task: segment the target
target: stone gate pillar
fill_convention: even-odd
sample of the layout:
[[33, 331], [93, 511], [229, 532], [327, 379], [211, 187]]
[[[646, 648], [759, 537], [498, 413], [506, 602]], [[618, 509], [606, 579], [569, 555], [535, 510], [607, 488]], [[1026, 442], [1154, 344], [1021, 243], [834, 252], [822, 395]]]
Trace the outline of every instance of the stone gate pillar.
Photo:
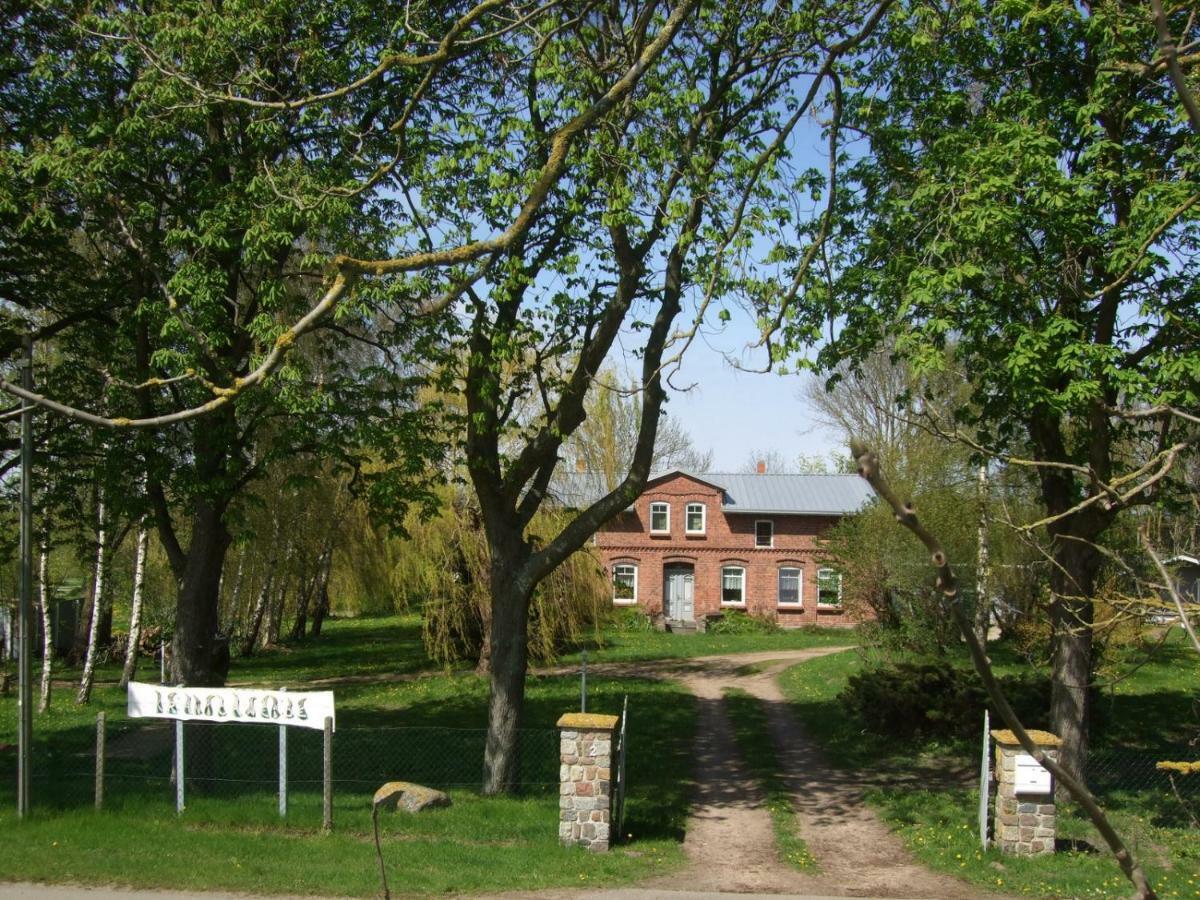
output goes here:
[[[996, 846], [1004, 853], [1015, 855], [1040, 855], [1054, 852], [1056, 837], [1056, 812], [1053, 780], [1049, 772], [1022, 748], [1011, 730], [992, 730], [991, 735], [996, 742], [996, 762], [997, 784], [994, 814], [994, 837]], [[1030, 729], [1029, 734], [1040, 750], [1057, 762], [1060, 738], [1048, 732]]]
[[560, 844], [578, 845], [594, 851], [608, 851], [610, 844], [612, 793], [613, 736], [618, 722], [618, 716], [583, 713], [570, 713], [562, 716], [557, 723], [560, 733], [560, 809], [559, 832]]

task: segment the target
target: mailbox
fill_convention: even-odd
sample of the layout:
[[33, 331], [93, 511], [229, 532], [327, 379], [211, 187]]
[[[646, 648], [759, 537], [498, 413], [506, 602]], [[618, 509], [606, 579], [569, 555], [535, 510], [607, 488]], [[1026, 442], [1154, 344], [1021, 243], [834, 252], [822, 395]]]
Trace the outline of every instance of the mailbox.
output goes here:
[[1014, 794], [1028, 794], [1047, 795], [1052, 793], [1052, 780], [1051, 773], [1029, 754], [1019, 754], [1015, 760]]

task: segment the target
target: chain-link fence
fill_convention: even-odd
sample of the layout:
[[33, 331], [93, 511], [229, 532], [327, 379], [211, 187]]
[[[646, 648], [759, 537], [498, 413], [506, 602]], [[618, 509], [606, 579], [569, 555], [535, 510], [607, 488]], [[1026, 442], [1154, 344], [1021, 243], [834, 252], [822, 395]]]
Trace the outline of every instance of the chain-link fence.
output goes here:
[[1107, 808], [1115, 809], [1125, 808], [1152, 811], [1157, 824], [1184, 825], [1191, 821], [1191, 816], [1200, 815], [1200, 774], [1182, 775], [1159, 769], [1157, 764], [1162, 761], [1190, 761], [1200, 756], [1196, 748], [1179, 747], [1152, 752], [1120, 749], [1090, 751], [1084, 771], [1088, 786]]
[[[386, 781], [409, 781], [437, 788], [477, 788], [481, 785], [486, 730], [436, 727], [339, 727], [331, 737], [332, 787], [335, 808], [368, 811], [373, 792]], [[188, 722], [183, 727], [184, 802], [189, 813], [222, 817], [236, 809], [238, 818], [277, 818], [281, 761], [279, 725]], [[137, 721], [106, 729], [103, 768], [103, 802], [107, 809], [133, 805], [173, 810], [177, 799], [175, 722]], [[324, 736], [321, 731], [289, 727], [286, 737], [286, 786], [288, 821], [321, 825], [324, 782]], [[40, 801], [63, 809], [92, 803], [97, 776], [95, 751], [46, 755], [35, 761], [34, 774]], [[553, 729], [526, 729], [519, 732], [519, 789], [526, 793], [556, 791], [558, 783], [558, 732]]]

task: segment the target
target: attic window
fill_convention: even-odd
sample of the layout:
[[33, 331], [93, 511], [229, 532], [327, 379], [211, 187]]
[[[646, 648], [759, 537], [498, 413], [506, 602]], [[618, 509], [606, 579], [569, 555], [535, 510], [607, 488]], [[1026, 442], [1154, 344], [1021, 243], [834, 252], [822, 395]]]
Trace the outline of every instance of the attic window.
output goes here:
[[655, 502], [650, 504], [650, 532], [653, 534], [664, 534], [670, 532], [670, 507], [668, 503], [662, 502]]
[[771, 548], [773, 545], [773, 520], [757, 520], [755, 523], [755, 546], [759, 548]]
[[705, 533], [706, 520], [706, 509], [704, 503], [689, 503], [686, 508], [685, 528], [687, 534], [701, 534]]

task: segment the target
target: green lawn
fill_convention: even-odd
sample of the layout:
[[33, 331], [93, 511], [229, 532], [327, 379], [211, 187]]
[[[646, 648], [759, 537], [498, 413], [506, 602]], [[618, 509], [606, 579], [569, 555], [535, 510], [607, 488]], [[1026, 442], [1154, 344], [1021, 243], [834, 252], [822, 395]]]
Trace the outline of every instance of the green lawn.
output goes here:
[[[1129, 893], [1128, 884], [1105, 851], [1071, 851], [1035, 859], [1019, 859], [980, 849], [977, 831], [977, 787], [921, 791], [885, 787], [870, 791], [867, 797], [922, 862], [989, 888], [1038, 897], [1112, 897]], [[780, 684], [810, 733], [823, 745], [832, 764], [846, 768], [907, 774], [950, 770], [977, 771], [980, 757], [977, 740], [905, 741], [874, 735], [866, 724], [847, 714], [838, 697], [848, 678], [868, 664], [859, 653], [843, 653], [807, 661], [786, 671]], [[1151, 656], [1129, 650], [1123, 679], [1111, 681], [1100, 692], [1093, 741], [1093, 758], [1100, 763], [1123, 763], [1123, 756], [1139, 750], [1147, 759], [1174, 748], [1196, 728], [1194, 705], [1200, 697], [1200, 662], [1182, 641], [1172, 639]], [[1200, 843], [1184, 812], [1152, 770], [1123, 778], [1097, 778], [1094, 784], [1114, 821], [1146, 865], [1162, 897], [1200, 897]], [[1090, 823], [1072, 809], [1060, 810], [1059, 837], [1103, 848]], [[989, 648], [1000, 672], [1010, 674], [1019, 670], [1023, 661], [1002, 643]], [[1200, 809], [1199, 795], [1191, 803]]]
[[705, 656], [835, 646], [853, 646], [858, 638], [853, 630], [843, 629], [806, 627], [762, 633], [722, 634], [716, 633], [674, 634], [647, 628], [633, 630], [605, 629], [599, 641], [590, 641], [584, 646], [564, 656], [563, 662], [575, 663], [580, 660], [582, 650], [586, 649], [589, 661], [604, 662], [692, 658]]
[[35, 718], [34, 817], [22, 824], [14, 816], [16, 707], [13, 696], [0, 699], [0, 823], [6, 837], [3, 878], [272, 892], [374, 895], [379, 889], [370, 834], [369, 795], [384, 779], [425, 777], [450, 787], [454, 806], [418, 816], [388, 815], [384, 821], [389, 884], [396, 893], [450, 893], [623, 883], [679, 866], [691, 784], [678, 773], [687, 771], [696, 711], [690, 695], [673, 685], [646, 680], [589, 678], [589, 711], [618, 712], [628, 694], [630, 716], [626, 842], [608, 855], [591, 855], [557, 846], [557, 718], [579, 705], [576, 677], [530, 677], [527, 690], [522, 796], [490, 799], [478, 795], [488, 685], [471, 672], [427, 673], [415, 618], [329, 622], [323, 638], [235, 662], [230, 681], [298, 685], [328, 674], [422, 674], [402, 681], [337, 686], [338, 731], [334, 738], [335, 832], [320, 835], [320, 733], [294, 729], [288, 733], [292, 790], [286, 822], [276, 816], [277, 731], [271, 726], [216, 726], [213, 738], [189, 737], [190, 754], [208, 748], [211, 760], [188, 760], [189, 775], [212, 775], [214, 780], [188, 784], [187, 810], [176, 817], [169, 778], [171, 749], [169, 734], [142, 760], [109, 759], [105, 812], [92, 811], [92, 750], [97, 710], [108, 713], [110, 750], [129, 729], [145, 727], [124, 717], [124, 698], [111, 683], [99, 684], [91, 707], [80, 709], [61, 691], [50, 713]]

